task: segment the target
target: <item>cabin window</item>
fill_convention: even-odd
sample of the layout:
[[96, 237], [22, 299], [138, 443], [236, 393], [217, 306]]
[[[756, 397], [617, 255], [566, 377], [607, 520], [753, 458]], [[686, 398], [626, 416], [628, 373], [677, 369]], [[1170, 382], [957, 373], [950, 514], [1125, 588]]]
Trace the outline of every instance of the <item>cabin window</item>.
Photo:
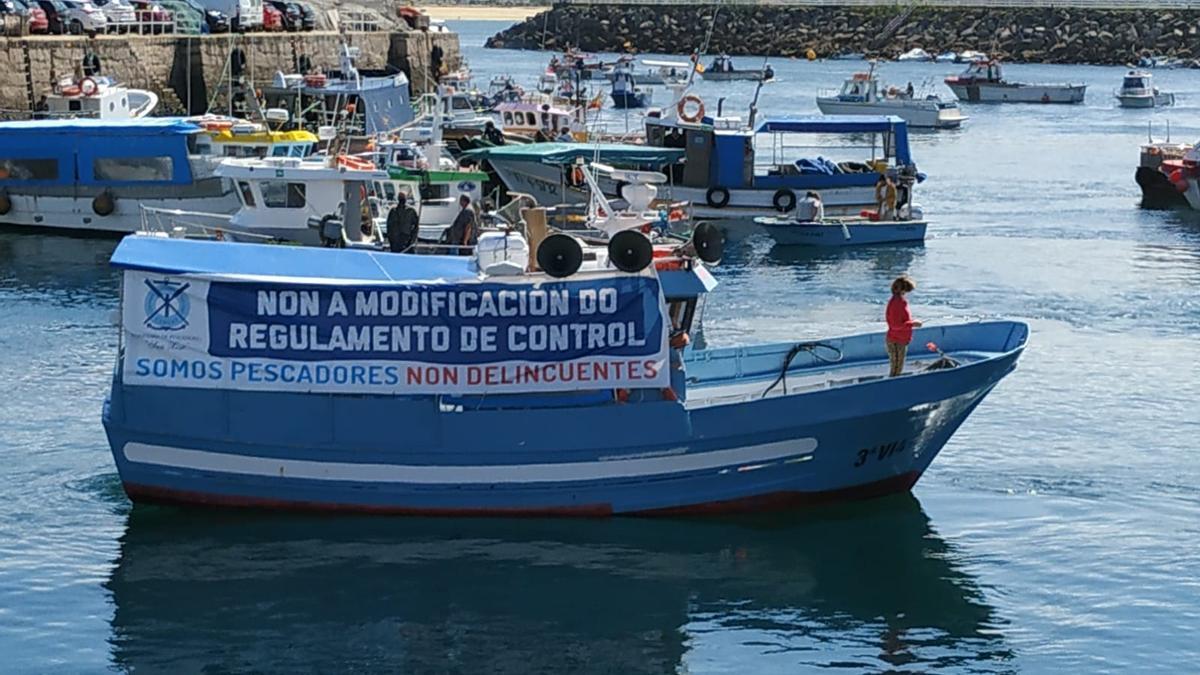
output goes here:
[[68, 110], [72, 112], [78, 112], [82, 110], [82, 106], [81, 101], [77, 100], [69, 100], [68, 103]]
[[0, 180], [58, 180], [58, 159], [0, 159]]
[[303, 208], [306, 202], [305, 184], [279, 181], [262, 181], [261, 190], [264, 206], [271, 208]]
[[290, 157], [298, 157], [303, 158], [307, 153], [307, 144], [296, 144], [291, 146], [290, 151]]
[[93, 174], [95, 179], [101, 181], [126, 182], [154, 182], [171, 181], [173, 174], [173, 159], [168, 156], [151, 156], [149, 157], [114, 157], [94, 158], [93, 163]]
[[458, 110], [471, 110], [471, 106], [469, 101], [464, 98], [454, 98], [453, 101], [453, 109]]
[[535, 114], [529, 111], [526, 115], [527, 125], [531, 127], [537, 127], [537, 118]]
[[419, 189], [422, 201], [428, 201], [441, 200], [448, 199], [450, 194], [448, 184], [422, 184]]
[[396, 186], [392, 183], [386, 183], [382, 186], [383, 188], [383, 192], [385, 196], [388, 201], [395, 201], [396, 197]]
[[238, 181], [238, 188], [243, 204], [252, 208], [256, 206], [254, 195], [249, 183], [242, 181]]
[[278, 157], [288, 157], [290, 149], [287, 145], [277, 145], [273, 147], [271, 155]]
[[503, 121], [506, 126], [510, 126], [513, 125], [513, 117], [511, 112], [507, 111], [503, 113]]

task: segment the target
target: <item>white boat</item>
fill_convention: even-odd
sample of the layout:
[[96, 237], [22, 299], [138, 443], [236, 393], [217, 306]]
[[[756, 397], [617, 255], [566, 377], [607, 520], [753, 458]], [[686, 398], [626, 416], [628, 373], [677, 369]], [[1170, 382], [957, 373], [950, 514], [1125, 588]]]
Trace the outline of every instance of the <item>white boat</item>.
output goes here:
[[898, 56], [896, 61], [910, 61], [927, 62], [935, 60], [933, 56], [923, 49], [919, 48], [914, 48]]
[[564, 131], [579, 139], [584, 138], [587, 132], [586, 107], [560, 103], [557, 99], [545, 96], [539, 97], [534, 96], [521, 101], [501, 103], [495, 111], [500, 117], [503, 133], [535, 138], [540, 134], [545, 140], [554, 140], [562, 137]]
[[961, 111], [956, 101], [948, 101], [934, 93], [916, 94], [911, 88], [901, 89], [881, 85], [873, 67], [866, 73], [856, 73], [844, 82], [840, 90], [820, 93], [815, 100], [822, 113], [833, 115], [894, 115], [902, 118], [912, 127], [946, 129], [959, 127], [967, 118]]
[[966, 50], [959, 52], [955, 61], [957, 63], [971, 63], [988, 60], [988, 55], [982, 52], [973, 50]]
[[1121, 86], [1114, 94], [1122, 108], [1146, 108], [1172, 106], [1175, 102], [1175, 97], [1173, 93], [1160, 91], [1157, 87], [1153, 87], [1151, 74], [1146, 71], [1131, 71], [1125, 75]]
[[128, 88], [115, 82], [112, 78], [96, 75], [77, 80], [69, 77], [59, 81], [45, 98], [45, 111], [52, 117], [86, 117], [109, 120], [116, 119], [132, 119], [144, 117], [152, 113], [159, 100], [157, 94], [149, 91]]
[[945, 78], [945, 82], [960, 100], [971, 102], [998, 103], [1049, 103], [1070, 104], [1083, 102], [1086, 91], [1086, 84], [1034, 84], [1011, 82], [1004, 79], [1000, 63], [994, 60], [971, 63], [962, 74]]
[[957, 52], [952, 51], [948, 51], [937, 55], [934, 60], [940, 63], [949, 63], [958, 62], [959, 56]]

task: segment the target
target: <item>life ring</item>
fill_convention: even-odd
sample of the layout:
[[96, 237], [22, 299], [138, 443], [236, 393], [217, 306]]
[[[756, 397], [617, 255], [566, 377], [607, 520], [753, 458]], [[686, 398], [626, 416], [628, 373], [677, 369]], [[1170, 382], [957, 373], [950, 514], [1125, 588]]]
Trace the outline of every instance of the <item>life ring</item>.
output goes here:
[[706, 194], [706, 201], [709, 206], [716, 208], [723, 208], [730, 202], [730, 195], [728, 190], [722, 187], [713, 187], [708, 190]]
[[0, 215], [6, 215], [12, 210], [12, 202], [7, 192], [0, 192]]
[[115, 201], [110, 191], [106, 190], [98, 195], [93, 199], [92, 206], [94, 213], [102, 217], [110, 215], [115, 211]]
[[306, 86], [313, 88], [322, 88], [326, 86], [327, 82], [327, 78], [325, 74], [321, 73], [311, 73], [306, 75], [305, 75], [303, 79]]
[[74, 85], [70, 85], [62, 88], [61, 93], [64, 96], [78, 96], [81, 92], [80, 86]]
[[796, 205], [796, 196], [791, 190], [785, 189], [780, 189], [775, 192], [773, 198], [773, 205], [777, 211], [786, 213], [792, 211]]
[[93, 96], [98, 92], [99, 87], [95, 80], [90, 77], [84, 77], [79, 84], [79, 93], [85, 96]]
[[[705, 116], [705, 107], [702, 99], [698, 95], [690, 94], [683, 97], [677, 104], [677, 114], [682, 121], [689, 123], [694, 123], [700, 121]], [[687, 110], [690, 104], [694, 104], [696, 108], [694, 114], [688, 115]]]

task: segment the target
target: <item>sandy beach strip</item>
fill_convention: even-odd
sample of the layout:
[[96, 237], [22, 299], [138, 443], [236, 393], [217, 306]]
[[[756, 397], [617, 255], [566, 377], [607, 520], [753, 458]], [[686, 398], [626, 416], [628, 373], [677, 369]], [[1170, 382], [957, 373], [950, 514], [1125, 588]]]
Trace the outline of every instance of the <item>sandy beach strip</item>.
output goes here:
[[522, 21], [541, 12], [548, 10], [550, 6], [510, 6], [506, 7], [496, 6], [492, 7], [484, 6], [466, 5], [450, 6], [428, 5], [419, 7], [433, 19], [448, 20], [475, 20]]

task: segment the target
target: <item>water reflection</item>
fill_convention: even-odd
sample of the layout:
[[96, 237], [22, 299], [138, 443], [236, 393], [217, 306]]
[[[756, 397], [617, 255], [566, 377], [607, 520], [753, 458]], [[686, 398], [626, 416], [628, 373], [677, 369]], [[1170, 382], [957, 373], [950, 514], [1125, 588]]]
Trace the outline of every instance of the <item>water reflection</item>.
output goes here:
[[118, 241], [110, 238], [67, 236], [19, 231], [0, 230], [0, 294], [9, 294], [23, 300], [45, 299], [63, 305], [116, 303], [118, 275], [107, 264]]
[[[959, 553], [936, 534], [915, 498], [908, 496], [806, 516], [708, 521], [614, 519], [602, 521], [321, 518], [198, 512], [136, 507], [129, 516], [120, 555], [107, 585], [115, 606], [110, 645], [119, 668], [190, 672], [254, 670], [266, 664], [279, 671], [388, 670], [456, 672], [668, 672], [690, 668], [688, 659], [731, 631], [746, 638], [729, 656], [786, 658], [787, 662], [836, 665], [870, 645], [868, 663], [873, 669], [905, 663], [970, 663], [975, 669], [997, 668], [1012, 655], [993, 631], [998, 621], [973, 579], [962, 571]], [[766, 644], [784, 641], [795, 654]]]

